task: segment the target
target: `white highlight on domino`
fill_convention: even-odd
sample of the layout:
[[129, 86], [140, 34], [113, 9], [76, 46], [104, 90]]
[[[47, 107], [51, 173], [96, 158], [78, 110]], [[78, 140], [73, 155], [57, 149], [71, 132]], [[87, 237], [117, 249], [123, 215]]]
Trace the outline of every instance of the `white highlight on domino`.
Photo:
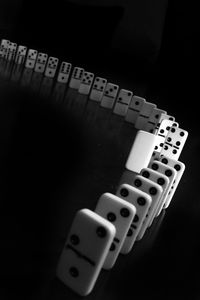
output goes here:
[[115, 226], [116, 230], [116, 234], [113, 241], [103, 266], [104, 269], [109, 269], [113, 267], [116, 261], [127, 234], [130, 226], [136, 213], [136, 209], [135, 206], [110, 193], [104, 193], [100, 198], [98, 202], [96, 207], [95, 212], [103, 217], [109, 221]]
[[55, 76], [59, 61], [59, 59], [55, 57], [50, 56], [48, 59], [45, 71], [45, 76], [52, 78]]
[[72, 64], [67, 62], [63, 61], [61, 64], [58, 74], [57, 81], [60, 83], [64, 83], [64, 84], [68, 82], [70, 74], [72, 68]]
[[100, 77], [96, 77], [92, 86], [91, 91], [89, 98], [90, 100], [94, 100], [95, 101], [100, 102], [103, 96], [104, 91], [107, 84], [107, 80], [104, 78]]
[[69, 87], [75, 89], [79, 89], [84, 73], [84, 69], [79, 67], [74, 67], [73, 72], [72, 70], [72, 75], [69, 83]]
[[125, 121], [129, 122], [130, 123], [135, 124], [135, 123], [140, 112], [143, 106], [146, 101], [144, 98], [134, 95], [131, 100], [130, 104], [128, 108], [127, 113], [125, 117]]
[[119, 92], [114, 108], [113, 113], [121, 116], [125, 116], [127, 112], [128, 108], [132, 98], [133, 93], [131, 91], [123, 89], [122, 88]]
[[148, 132], [143, 131], [139, 130], [134, 141], [133, 145], [128, 157], [126, 164], [126, 169], [138, 173], [140, 173], [141, 169], [147, 167], [149, 163], [153, 153], [157, 139], [157, 136]]
[[167, 208], [169, 206], [172, 199], [180, 181], [182, 177], [185, 170], [185, 164], [181, 162], [168, 157], [162, 156], [160, 156], [159, 159], [159, 161], [175, 169], [177, 172], [176, 176], [171, 188], [168, 193], [166, 199], [164, 206], [164, 208]]
[[101, 104], [100, 105], [105, 108], [112, 109], [116, 98], [117, 96], [118, 91], [119, 87], [118, 85], [111, 83], [107, 83], [106, 88], [105, 88], [101, 102]]
[[88, 95], [90, 92], [91, 87], [93, 82], [94, 76], [94, 74], [90, 72], [84, 71], [84, 72], [79, 88], [78, 92], [81, 94]]
[[152, 201], [152, 199], [150, 195], [128, 184], [123, 184], [121, 185], [120, 185], [117, 191], [116, 195], [124, 200], [125, 200], [132, 204], [136, 207], [136, 214], [125, 238], [123, 245], [120, 252], [123, 254], [126, 254], [130, 252], [136, 240], [136, 238], [140, 230], [147, 213]]
[[156, 108], [156, 105], [152, 103], [148, 102], [145, 102], [143, 105], [139, 114], [136, 121], [135, 126], [136, 129], [144, 130], [148, 121], [149, 118], [154, 108]]
[[115, 226], [113, 224], [89, 209], [83, 209], [78, 211], [74, 219], [66, 242], [60, 257], [57, 267], [56, 275], [63, 283], [82, 296], [88, 295], [92, 290], [96, 281], [107, 256], [116, 232]]

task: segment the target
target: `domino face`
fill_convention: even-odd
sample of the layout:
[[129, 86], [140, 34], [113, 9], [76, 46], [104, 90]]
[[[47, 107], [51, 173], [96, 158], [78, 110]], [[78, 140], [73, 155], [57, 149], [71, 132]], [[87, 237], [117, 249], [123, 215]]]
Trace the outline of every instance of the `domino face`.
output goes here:
[[145, 99], [135, 95], [132, 98], [129, 106], [127, 112], [125, 119], [125, 121], [129, 122], [130, 123], [135, 124], [135, 123], [140, 112], [143, 106], [146, 101]]
[[94, 74], [89, 72], [84, 71], [83, 77], [80, 84], [79, 90], [78, 90], [80, 94], [88, 95], [90, 92], [91, 87], [93, 82], [94, 76]]
[[126, 163], [126, 168], [131, 171], [138, 173], [140, 173], [141, 169], [147, 167], [149, 163], [153, 153], [157, 139], [157, 136], [153, 134], [140, 130], [137, 133], [136, 137]]
[[66, 285], [80, 295], [84, 296], [90, 293], [93, 288], [104, 262], [116, 232], [114, 225], [97, 214], [87, 209], [83, 209], [78, 211], [75, 217], [57, 267], [56, 275]]
[[93, 84], [89, 98], [91, 99], [89, 100], [93, 100], [99, 102], [100, 102], [103, 96], [104, 91], [107, 84], [107, 80], [104, 78], [100, 77], [96, 77]]
[[116, 98], [117, 96], [118, 91], [119, 87], [118, 85], [111, 83], [107, 83], [105, 90], [103, 94], [102, 101], [101, 99], [101, 104], [100, 104], [102, 107], [112, 109], [113, 106]]
[[188, 136], [188, 132], [180, 128], [175, 128], [177, 127], [172, 126], [169, 131], [167, 136], [163, 147], [161, 151], [161, 155], [168, 156], [166, 157], [172, 158], [178, 160], [183, 148]]
[[5, 39], [3, 39], [1, 40], [0, 51], [0, 58], [5, 58], [7, 57], [8, 47], [10, 43], [10, 41]]
[[163, 116], [167, 114], [167, 112], [163, 110], [156, 108], [155, 107], [149, 117], [148, 121], [145, 127], [145, 131], [147, 131], [151, 133], [155, 133], [157, 126], [158, 123], [160, 119], [161, 115], [163, 115]]
[[122, 88], [119, 92], [115, 105], [114, 110], [113, 109], [114, 114], [120, 115], [121, 116], [125, 116], [127, 113], [128, 108], [132, 98], [133, 93], [131, 91], [123, 89]]
[[149, 222], [149, 226], [151, 226], [152, 222], [153, 222], [154, 218], [157, 214], [158, 208], [159, 207], [163, 204], [163, 199], [165, 199], [167, 190], [170, 183], [169, 178], [165, 175], [159, 172], [153, 170], [149, 168], [144, 168], [143, 170], [142, 168], [140, 175], [156, 183], [162, 187], [163, 191], [161, 196], [158, 202], [157, 206], [152, 214], [152, 216]]
[[95, 212], [103, 217], [109, 221], [115, 226], [116, 230], [116, 234], [113, 241], [108, 254], [104, 263], [103, 268], [108, 269], [112, 268], [116, 261], [121, 249], [130, 226], [136, 213], [136, 207], [131, 204], [114, 195], [109, 193], [104, 193], [100, 198], [98, 202], [96, 207]]
[[59, 61], [59, 59], [55, 57], [50, 56], [48, 59], [48, 60], [45, 71], [45, 76], [52, 78], [55, 76]]
[[61, 64], [58, 75], [57, 80], [60, 83], [67, 83], [69, 79], [70, 74], [72, 66], [72, 64], [67, 62], [63, 61]]
[[145, 129], [146, 125], [151, 114], [154, 108], [155, 110], [156, 106], [156, 105], [152, 103], [148, 102], [145, 102], [139, 114], [135, 124], [135, 128], [140, 129], [140, 130]]
[[79, 89], [80, 84], [84, 74], [84, 70], [83, 68], [75, 67], [73, 70], [71, 78], [69, 83], [69, 87], [75, 89]]
[[173, 168], [159, 161], [154, 161], [153, 158], [148, 167], [155, 171], [156, 171], [167, 176], [169, 180], [169, 183], [167, 189], [166, 188], [165, 193], [163, 196], [162, 200], [158, 206], [156, 212], [156, 216], [158, 216], [163, 208], [165, 204], [167, 197], [168, 194], [171, 189], [172, 186], [177, 174], [177, 171]]
[[170, 120], [164, 119], [161, 123], [159, 127], [159, 128], [156, 133], [158, 137], [157, 140], [157, 142], [155, 146], [155, 151], [160, 153], [164, 145], [165, 140], [168, 134], [170, 129], [172, 126], [177, 127], [180, 125], [176, 122]]
[[29, 49], [28, 51], [27, 58], [25, 63], [25, 67], [28, 68], [32, 69], [34, 68], [38, 53], [38, 51], [33, 49]]
[[47, 63], [48, 55], [46, 53], [42, 53], [40, 52], [37, 57], [35, 66], [34, 71], [36, 72], [43, 73], [45, 71], [46, 63]]
[[165, 200], [164, 208], [166, 208], [169, 206], [172, 199], [180, 181], [182, 177], [185, 170], [185, 164], [181, 162], [167, 157], [162, 156], [159, 158], [160, 162], [161, 162], [173, 168], [177, 171], [177, 174], [174, 181], [172, 186], [170, 190], [167, 195], [166, 202]]
[[24, 63], [27, 51], [27, 47], [25, 46], [19, 45], [17, 49], [17, 51], [15, 59], [15, 63], [18, 64], [22, 64]]
[[135, 175], [134, 181], [133, 182], [133, 186], [144, 192], [149, 194], [151, 196], [152, 200], [151, 205], [149, 208], [139, 232], [137, 236], [137, 240], [140, 240], [143, 236], [146, 230], [149, 225], [149, 223], [157, 206], [163, 191], [163, 190], [160, 185], [140, 175]]
[[136, 209], [136, 213], [134, 218], [133, 221], [130, 226], [122, 247], [120, 252], [123, 254], [126, 254], [130, 252], [135, 242], [137, 236], [143, 223], [145, 217], [151, 204], [152, 200], [151, 196], [144, 192], [128, 184], [124, 184], [120, 185], [117, 191], [116, 195], [124, 200], [125, 200], [134, 205]]
[[15, 57], [17, 46], [17, 44], [12, 42], [9, 42], [7, 54], [7, 57], [6, 57], [8, 61], [13, 61]]

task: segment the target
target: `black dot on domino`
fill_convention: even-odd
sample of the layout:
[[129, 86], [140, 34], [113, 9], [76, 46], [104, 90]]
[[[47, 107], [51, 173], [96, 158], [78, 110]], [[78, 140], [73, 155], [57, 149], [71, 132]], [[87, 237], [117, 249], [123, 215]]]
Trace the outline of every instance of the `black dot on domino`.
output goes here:
[[107, 219], [111, 222], [115, 222], [116, 218], [116, 215], [114, 213], [110, 212], [107, 214]]
[[129, 237], [131, 237], [133, 234], [133, 230], [129, 228], [127, 235]]
[[105, 237], [107, 233], [105, 228], [101, 226], [99, 226], [96, 231], [96, 232], [99, 237], [104, 238]]
[[124, 188], [123, 187], [120, 191], [120, 195], [124, 197], [127, 197], [129, 194], [128, 190]]
[[168, 164], [168, 160], [165, 158], [164, 158], [160, 161], [163, 162], [161, 163]]
[[180, 132], [180, 136], [182, 137], [186, 134], [184, 132]]
[[157, 193], [157, 189], [155, 187], [151, 187], [149, 190], [150, 195], [156, 195]]
[[120, 215], [125, 218], [127, 218], [130, 214], [129, 210], [126, 208], [122, 208], [120, 211]]
[[171, 130], [172, 133], [175, 133], [176, 129], [175, 131], [175, 128], [172, 127]]
[[139, 219], [138, 215], [136, 214], [133, 220], [134, 223], [137, 223]]
[[78, 245], [80, 242], [80, 240], [78, 236], [74, 234], [72, 236], [71, 234], [70, 240], [73, 245]]
[[171, 177], [172, 175], [172, 171], [171, 170], [167, 170], [166, 169], [165, 174], [167, 177]]
[[180, 165], [177, 164], [173, 167], [178, 171], [180, 171], [181, 168]]
[[158, 178], [157, 183], [162, 186], [163, 185], [165, 184], [165, 180], [162, 178]]
[[146, 201], [144, 197], [140, 197], [137, 199], [137, 203], [141, 206], [144, 206], [146, 203]]
[[158, 170], [158, 165], [155, 163], [152, 164], [152, 169], [154, 170]]
[[142, 174], [143, 177], [148, 178], [149, 178], [150, 174], [148, 171], [144, 171]]
[[79, 276], [79, 272], [77, 268], [73, 267], [72, 266], [69, 270], [70, 275], [75, 278]]
[[112, 243], [110, 249], [110, 251], [114, 251], [116, 247], [114, 243]]
[[134, 183], [136, 187], [140, 187], [142, 184], [141, 180], [140, 179], [136, 179], [134, 182]]
[[135, 103], [136, 106], [140, 104], [139, 103], [137, 100]]

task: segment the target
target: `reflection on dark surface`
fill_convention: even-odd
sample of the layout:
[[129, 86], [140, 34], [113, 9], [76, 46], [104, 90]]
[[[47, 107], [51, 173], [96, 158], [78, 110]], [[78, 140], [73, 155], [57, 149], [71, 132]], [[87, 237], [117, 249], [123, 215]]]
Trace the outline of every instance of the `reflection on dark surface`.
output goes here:
[[[51, 299], [76, 299], [80, 298], [55, 278], [55, 268], [73, 218], [77, 210], [86, 207], [93, 210], [101, 194], [105, 192], [115, 192], [122, 174], [127, 157], [135, 137], [136, 131], [132, 125], [124, 122], [122, 118], [115, 115], [109, 110], [100, 107], [98, 103], [90, 101], [87, 97], [66, 86], [45, 78], [28, 69], [17, 70], [15, 65], [0, 61], [0, 74], [3, 78], [0, 82], [0, 123], [1, 145], [0, 149], [1, 207], [1, 229], [0, 284], [2, 299]], [[102, 271], [93, 291], [87, 298], [94, 299], [194, 299], [199, 293], [199, 268], [199, 206], [193, 186], [197, 183], [197, 177], [189, 178], [186, 165], [186, 173], [180, 186], [173, 204], [156, 219], [146, 233], [143, 239], [135, 244], [132, 252], [125, 256], [120, 255], [112, 271]], [[185, 155], [185, 161], [190, 161], [191, 174], [195, 174], [195, 164], [192, 157], [199, 144], [197, 138], [191, 137], [189, 148]]]

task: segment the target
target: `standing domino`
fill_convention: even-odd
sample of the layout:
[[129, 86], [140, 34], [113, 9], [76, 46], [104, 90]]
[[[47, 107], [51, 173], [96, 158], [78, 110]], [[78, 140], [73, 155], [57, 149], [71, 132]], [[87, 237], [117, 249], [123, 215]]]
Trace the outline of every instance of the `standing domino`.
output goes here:
[[19, 45], [17, 49], [17, 51], [15, 59], [15, 63], [18, 64], [22, 64], [24, 63], [27, 51], [27, 47], [25, 46]]
[[79, 295], [84, 296], [90, 293], [93, 288], [96, 281], [106, 258], [116, 232], [114, 225], [97, 214], [87, 209], [78, 210], [72, 225], [58, 264], [56, 273], [58, 278]]
[[75, 67], [74, 67], [71, 78], [69, 83], [69, 87], [75, 89], [79, 89], [80, 84], [83, 77], [84, 71], [84, 69], [83, 68]]
[[29, 49], [28, 52], [25, 64], [25, 67], [28, 68], [32, 69], [34, 68], [38, 53], [38, 51], [33, 49]]
[[37, 57], [34, 71], [36, 72], [43, 73], [45, 69], [48, 57], [49, 56], [45, 53], [43, 53], [39, 52]]
[[136, 213], [136, 207], [131, 204], [114, 195], [109, 193], [104, 193], [100, 198], [98, 202], [96, 207], [95, 212], [103, 217], [109, 221], [115, 226], [116, 230], [116, 234], [113, 241], [106, 259], [103, 266], [104, 269], [108, 269], [112, 268], [116, 261], [127, 234], [130, 226]]
[[89, 97], [90, 99], [91, 100], [92, 100], [100, 102], [102, 98], [107, 82], [108, 81], [104, 78], [98, 77], [96, 77], [93, 84], [91, 92]]
[[143, 170], [142, 168], [140, 175], [158, 184], [162, 187], [163, 191], [159, 201], [153, 213], [149, 223], [149, 225], [150, 227], [152, 223], [154, 219], [154, 218], [157, 214], [158, 207], [159, 207], [162, 205], [163, 201], [163, 199], [165, 199], [169, 184], [170, 184], [170, 182], [169, 178], [165, 175], [161, 173], [156, 171], [149, 168], [144, 168]]
[[5, 39], [3, 39], [1, 40], [0, 49], [0, 58], [5, 58], [7, 57], [8, 47], [10, 43], [10, 41]]
[[188, 132], [180, 128], [175, 128], [177, 127], [172, 126], [169, 131], [167, 136], [163, 147], [161, 151], [161, 155], [168, 156], [166, 157], [172, 158], [178, 160], [183, 148], [188, 136]]
[[114, 110], [113, 109], [114, 114], [120, 115], [121, 116], [125, 116], [127, 112], [129, 106], [133, 93], [131, 91], [123, 89], [122, 88], [119, 92], [115, 105]]
[[140, 130], [137, 133], [135, 140], [127, 160], [126, 164], [126, 168], [131, 171], [138, 173], [140, 173], [141, 169], [147, 167], [149, 163], [152, 156], [157, 139], [157, 136], [153, 134]]
[[167, 157], [161, 156], [159, 159], [160, 161], [168, 166], [173, 167], [177, 172], [177, 174], [174, 181], [170, 191], [168, 193], [165, 203], [164, 208], [167, 208], [169, 205], [176, 190], [180, 181], [185, 170], [185, 164], [179, 161]]
[[17, 46], [17, 44], [12, 42], [10, 42], [8, 46], [7, 56], [7, 60], [9, 61], [13, 61], [15, 57]]
[[67, 83], [69, 79], [70, 74], [72, 66], [72, 64], [67, 62], [64, 62], [64, 60], [61, 64], [58, 74], [57, 81], [60, 83]]
[[142, 191], [150, 195], [152, 199], [151, 206], [150, 206], [142, 225], [139, 232], [137, 236], [137, 240], [140, 240], [143, 236], [146, 230], [149, 225], [151, 219], [158, 204], [163, 191], [163, 190], [160, 185], [140, 175], [135, 175], [135, 177], [133, 181], [133, 187], [137, 188]]
[[149, 117], [148, 121], [144, 129], [144, 130], [149, 132], [151, 133], [155, 133], [157, 125], [159, 122], [159, 118], [160, 120], [161, 115], [166, 115], [167, 113], [166, 111], [156, 108], [155, 107]]
[[128, 184], [123, 184], [121, 185], [120, 185], [117, 191], [117, 196], [129, 202], [135, 206], [136, 208], [136, 214], [131, 225], [127, 234], [123, 245], [120, 252], [123, 254], [126, 254], [130, 252], [134, 244], [143, 222], [149, 208], [151, 204], [152, 200], [151, 196], [144, 192]]
[[131, 100], [125, 119], [125, 121], [129, 122], [130, 123], [135, 124], [135, 123], [140, 112], [143, 106], [146, 101], [145, 99], [134, 95]]
[[101, 104], [100, 104], [102, 107], [112, 109], [113, 106], [116, 98], [117, 96], [118, 91], [119, 87], [118, 85], [111, 83], [107, 83], [105, 90], [103, 94], [102, 101], [101, 99]]
[[160, 153], [164, 145], [165, 140], [169, 131], [172, 126], [177, 127], [180, 125], [176, 122], [170, 120], [164, 119], [161, 123], [158, 130], [156, 131], [157, 137], [157, 142], [155, 146], [155, 151]]
[[148, 167], [158, 172], [167, 176], [169, 180], [169, 183], [167, 188], [165, 192], [165, 194], [162, 200], [163, 201], [159, 203], [161, 204], [157, 207], [156, 213], [156, 216], [158, 216], [163, 208], [167, 198], [167, 196], [169, 192], [170, 191], [177, 174], [176, 170], [173, 168], [164, 164], [159, 161], [155, 160], [154, 161], [152, 156], [152, 159]]
[[59, 61], [58, 58], [54, 57], [51, 57], [51, 55], [48, 59], [47, 65], [45, 71], [45, 76], [52, 78], [54, 77], [56, 72]]
[[78, 92], [81, 94], [87, 95], [91, 92], [90, 91], [94, 77], [94, 74], [89, 72], [84, 71], [83, 77], [80, 84]]
[[142, 108], [139, 114], [135, 124], [135, 128], [140, 129], [145, 129], [146, 125], [151, 114], [154, 108], [156, 108], [156, 105], [152, 103], [148, 102], [146, 102], [142, 107]]

